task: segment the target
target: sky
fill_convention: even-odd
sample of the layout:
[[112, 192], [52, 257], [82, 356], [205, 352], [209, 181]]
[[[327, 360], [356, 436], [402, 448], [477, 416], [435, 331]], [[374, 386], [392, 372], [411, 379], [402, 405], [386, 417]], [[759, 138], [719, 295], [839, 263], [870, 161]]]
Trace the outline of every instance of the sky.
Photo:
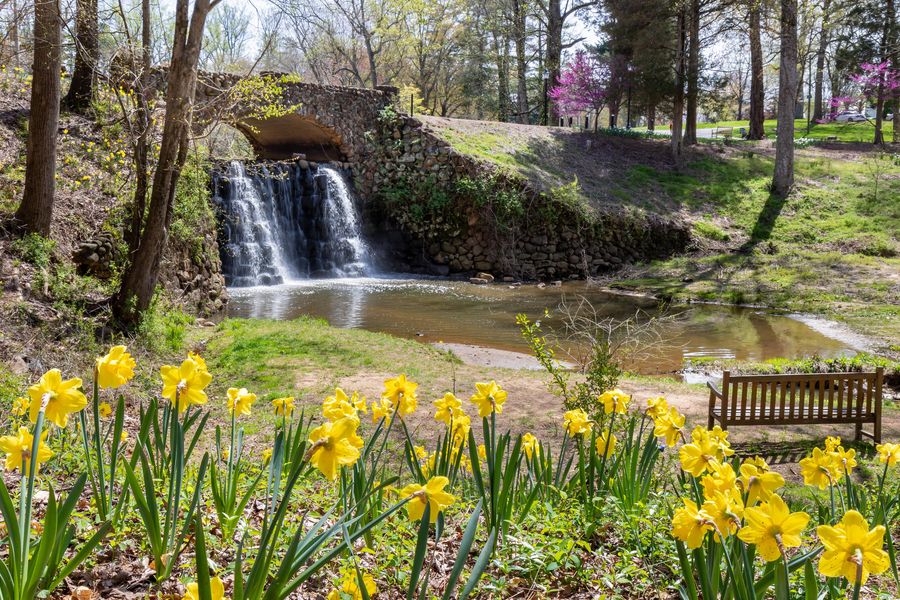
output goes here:
[[[259, 15], [270, 8], [273, 4], [278, 5], [277, 0], [273, 2], [269, 0], [224, 0], [222, 4], [237, 7], [246, 7], [247, 13], [250, 17], [251, 40], [247, 52], [255, 58], [260, 48], [258, 41], [261, 36], [259, 24]], [[572, 26], [568, 29], [569, 34], [576, 38], [585, 38], [579, 46], [586, 44], [596, 44], [598, 40], [596, 28], [584, 20], [576, 18], [572, 20]], [[161, 0], [157, 5], [170, 11], [174, 11], [176, 0]], [[567, 52], [572, 52], [577, 48], [572, 48]]]

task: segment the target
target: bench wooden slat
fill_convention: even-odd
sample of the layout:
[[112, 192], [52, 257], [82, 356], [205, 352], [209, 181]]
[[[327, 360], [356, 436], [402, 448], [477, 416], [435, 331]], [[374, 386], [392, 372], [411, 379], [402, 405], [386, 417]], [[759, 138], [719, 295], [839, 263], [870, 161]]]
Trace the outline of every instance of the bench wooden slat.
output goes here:
[[[879, 368], [873, 373], [839, 373], [733, 376], [727, 370], [723, 375], [721, 391], [710, 384], [709, 427], [719, 420], [724, 430], [730, 425], [854, 423], [856, 440], [865, 434], [880, 443], [881, 427], [883, 369]], [[873, 433], [862, 432], [863, 424], [874, 424]]]

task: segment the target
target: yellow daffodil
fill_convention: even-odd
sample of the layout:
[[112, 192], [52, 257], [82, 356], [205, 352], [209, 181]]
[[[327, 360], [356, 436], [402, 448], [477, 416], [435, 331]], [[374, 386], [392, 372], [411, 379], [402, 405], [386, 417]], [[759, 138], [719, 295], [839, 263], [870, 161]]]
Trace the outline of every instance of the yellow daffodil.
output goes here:
[[136, 363], [132, 356], [127, 352], [126, 346], [120, 345], [113, 347], [105, 356], [96, 358], [96, 367], [99, 387], [105, 389], [113, 389], [121, 387], [130, 381], [134, 376], [134, 370]]
[[376, 423], [382, 419], [390, 417], [393, 413], [393, 406], [389, 399], [383, 398], [378, 401], [374, 401], [371, 403], [372, 413], [372, 419], [373, 423]]
[[655, 421], [654, 436], [664, 438], [665, 442], [668, 447], [673, 447], [677, 444], [678, 439], [682, 437], [682, 432], [685, 422], [685, 416], [677, 411], [676, 407], [671, 407], [666, 415], [660, 417]]
[[351, 404], [355, 407], [357, 411], [366, 414], [368, 411], [367, 401], [365, 396], [361, 396], [358, 392], [354, 392], [350, 399]]
[[331, 421], [335, 421], [345, 417], [353, 417], [357, 416], [358, 410], [356, 406], [352, 404], [349, 396], [340, 388], [336, 388], [334, 396], [328, 396], [323, 403], [323, 415]]
[[385, 381], [385, 388], [382, 397], [389, 400], [393, 408], [401, 418], [414, 412], [417, 406], [417, 402], [416, 391], [418, 384], [407, 380], [405, 375], [402, 374], [397, 377]]
[[[26, 477], [30, 472], [30, 466], [32, 449], [34, 438], [27, 427], [20, 427], [17, 435], [6, 436], [0, 437], [0, 451], [6, 453], [5, 467], [8, 471], [17, 469]], [[38, 471], [40, 464], [50, 459], [55, 454], [44, 442], [48, 432], [44, 431], [41, 436], [38, 449], [38, 454], [35, 466]]]
[[739, 528], [744, 509], [739, 500], [733, 494], [720, 491], [716, 491], [709, 495], [705, 495], [706, 499], [701, 508], [701, 512], [715, 525], [717, 542], [721, 537], [727, 537], [733, 534]]
[[747, 496], [746, 502], [748, 506], [753, 506], [759, 501], [768, 501], [771, 496], [775, 491], [784, 486], [785, 480], [779, 473], [761, 470], [758, 464], [747, 460], [740, 466], [740, 487]]
[[311, 445], [307, 455], [308, 460], [321, 471], [326, 478], [332, 481], [336, 479], [340, 467], [352, 465], [359, 459], [360, 451], [355, 445], [358, 438], [356, 431], [360, 421], [355, 417], [345, 417], [333, 422], [327, 422], [314, 429], [310, 434], [309, 440]]
[[291, 396], [278, 398], [271, 401], [277, 416], [284, 416], [289, 417], [292, 415], [295, 405], [295, 398]]
[[28, 413], [31, 403], [29, 399], [24, 397], [18, 397], [13, 401], [13, 405], [11, 411], [14, 416], [23, 416]]
[[418, 445], [414, 445], [414, 452], [417, 459], [421, 461], [428, 457], [428, 453], [426, 449], [422, 446]]
[[461, 408], [462, 405], [460, 400], [453, 394], [448, 392], [440, 399], [433, 402], [436, 409], [435, 415], [434, 417], [436, 421], [442, 422], [449, 426], [455, 411]]
[[127, 431], [123, 430], [120, 435], [120, 444], [123, 444], [127, 442], [129, 435]]
[[778, 496], [773, 494], [766, 503], [745, 510], [746, 525], [738, 532], [738, 537], [744, 542], [755, 545], [759, 554], [765, 561], [770, 562], [781, 559], [783, 550], [800, 546], [802, 542], [800, 535], [806, 526], [810, 517], [804, 512], [796, 512], [792, 513], [784, 501]]
[[704, 428], [700, 427], [695, 428], [694, 432], [692, 432], [692, 438], [700, 432], [704, 432], [723, 448], [723, 450], [727, 450], [726, 455], [730, 456], [734, 453], [730, 449], [730, 445], [727, 440], [728, 432], [721, 429], [721, 428], [718, 424], [713, 428], [708, 430]]
[[900, 462], [900, 443], [884, 443], [876, 446], [876, 448], [880, 462], [885, 463], [889, 466], [892, 466]]
[[182, 362], [180, 366], [162, 366], [160, 371], [163, 382], [163, 388], [161, 395], [174, 403], [178, 402], [177, 411], [182, 414], [190, 405], [201, 405], [209, 401], [204, 391], [212, 379], [201, 358], [199, 363], [195, 358], [189, 357]]
[[273, 449], [269, 448], [266, 448], [262, 453], [263, 463], [266, 464], [270, 461], [273, 453]]
[[199, 353], [192, 351], [188, 351], [188, 358], [196, 363], [197, 369], [204, 372], [208, 372], [207, 365], [205, 361]]
[[614, 434], [608, 436], [608, 432], [603, 432], [596, 440], [595, 445], [598, 455], [609, 457], [613, 455], [616, 449], [617, 439]]
[[685, 543], [689, 549], [696, 549], [701, 545], [707, 532], [712, 531], [714, 527], [709, 516], [701, 513], [695, 502], [687, 498], [682, 498], [684, 506], [676, 510], [673, 516], [671, 533], [677, 539]]
[[841, 446], [842, 441], [840, 437], [836, 436], [827, 436], [825, 442], [825, 452], [833, 452], [837, 450], [837, 448]]
[[718, 463], [720, 455], [720, 445], [710, 436], [692, 436], [692, 442], [684, 445], [679, 449], [679, 457], [682, 469], [695, 477], [699, 477], [713, 465]]
[[827, 577], [843, 577], [853, 584], [857, 582], [864, 585], [870, 574], [881, 574], [890, 567], [889, 555], [883, 550], [885, 527], [880, 525], [870, 530], [867, 521], [858, 511], [850, 510], [843, 517], [840, 523], [834, 526], [822, 525], [817, 528], [817, 534], [825, 547], [825, 551], [819, 561], [819, 571]]
[[223, 447], [221, 451], [221, 460], [226, 463], [229, 459], [230, 455], [230, 449], [227, 447]]
[[227, 391], [227, 406], [230, 414], [234, 414], [234, 416], [251, 416], [251, 408], [256, 399], [256, 395], [251, 393], [245, 388], [229, 388]]
[[838, 476], [834, 455], [823, 451], [819, 448], [814, 448], [812, 456], [802, 459], [799, 464], [805, 485], [815, 486], [823, 490], [836, 481]]
[[590, 433], [592, 429], [592, 423], [586, 412], [582, 409], [575, 409], [564, 412], [564, 425], [565, 429], [570, 436], [581, 435]]
[[443, 491], [449, 483], [448, 478], [440, 476], [429, 479], [425, 486], [418, 484], [409, 484], [400, 491], [401, 498], [412, 498], [406, 506], [410, 520], [419, 520], [423, 517], [425, 506], [430, 504], [430, 522], [435, 524], [439, 513], [455, 502], [455, 497]]
[[759, 472], [767, 472], [771, 469], [765, 459], [759, 456], [753, 456], [755, 457], [745, 459], [742, 464], [747, 464], [755, 466]]
[[471, 397], [470, 401], [478, 407], [479, 414], [482, 418], [490, 416], [493, 412], [502, 413], [502, 406], [505, 402], [507, 398], [507, 394], [494, 380], [487, 383], [476, 383], [476, 393]]
[[716, 492], [728, 493], [734, 491], [737, 478], [733, 468], [730, 464], [713, 461], [708, 468], [708, 473], [702, 477], [701, 482], [705, 497], [709, 498]]
[[855, 458], [856, 453], [855, 449], [845, 450], [842, 446], [838, 446], [832, 453], [835, 463], [836, 468], [843, 474], [849, 476], [857, 465], [857, 462]]
[[[212, 600], [224, 600], [224, 587], [223, 583], [219, 577], [212, 577], [210, 580], [210, 591]], [[198, 585], [197, 583], [189, 583], [186, 588], [186, 592], [182, 599], [183, 600], [200, 600], [201, 598]]]
[[471, 418], [459, 409], [457, 411], [454, 415], [451, 422], [451, 435], [454, 444], [460, 446], [465, 443], [468, 437], [471, 426]]
[[486, 448], [484, 444], [479, 444], [477, 448], [477, 453], [479, 460], [483, 462], [487, 460], [487, 452]]
[[668, 404], [665, 398], [661, 396], [647, 399], [647, 407], [644, 412], [654, 420], [665, 416], [668, 414], [669, 408]]
[[29, 415], [31, 422], [36, 423], [38, 415], [46, 399], [45, 414], [46, 419], [63, 429], [68, 424], [68, 416], [83, 409], [87, 403], [87, 398], [80, 390], [83, 381], [77, 377], [63, 381], [60, 369], [51, 369], [42, 376], [37, 384], [31, 386], [28, 391], [31, 402]]
[[[341, 600], [348, 595], [353, 600], [363, 600], [364, 596], [359, 586], [359, 579], [355, 571], [348, 569], [343, 572], [343, 576], [339, 589], [332, 589], [327, 596], [327, 600]], [[372, 597], [377, 591], [377, 587], [372, 575], [368, 573], [363, 573], [362, 576], [363, 583], [368, 597]]]
[[112, 414], [112, 410], [111, 405], [105, 402], [99, 404], [98, 411], [99, 409], [99, 415], [103, 418], [108, 418]]
[[618, 389], [606, 391], [597, 398], [603, 404], [605, 413], [609, 414], [614, 412], [620, 414], [625, 414], [627, 411], [627, 406], [630, 400], [630, 396]]
[[522, 449], [529, 460], [532, 459], [534, 453], [537, 448], [538, 440], [533, 434], [529, 433], [525, 433], [522, 438]]

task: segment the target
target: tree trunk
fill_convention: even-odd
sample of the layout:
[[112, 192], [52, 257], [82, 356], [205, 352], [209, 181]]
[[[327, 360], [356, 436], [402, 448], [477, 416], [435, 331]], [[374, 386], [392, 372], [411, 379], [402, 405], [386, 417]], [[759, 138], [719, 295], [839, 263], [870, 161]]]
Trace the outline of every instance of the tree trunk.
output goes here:
[[[890, 58], [891, 49], [890, 48], [892, 28], [894, 19], [894, 0], [885, 0], [886, 4], [884, 28], [882, 38], [880, 55], [882, 62], [887, 62]], [[884, 78], [879, 81], [877, 91], [875, 111], [876, 109], [874, 140], [874, 144], [878, 145], [882, 145], [885, 143], [883, 129], [883, 117], [885, 105], [885, 99]], [[894, 118], [897, 119], [899, 115], [894, 114]]]
[[[891, 49], [891, 63], [894, 68], [900, 68], [900, 28], [898, 28], [896, 2], [892, 0], [889, 6], [889, 11], [887, 15], [887, 19], [890, 26], [890, 36], [887, 48]], [[893, 117], [892, 124], [893, 136], [893, 144], [900, 144], [900, 90], [894, 90], [892, 107]]]
[[649, 105], [647, 111], [647, 129], [651, 132], [655, 131], [655, 121], [656, 107], [655, 103]]
[[19, 66], [19, 56], [20, 44], [19, 40], [20, 12], [18, 6], [18, 0], [12, 0], [10, 8], [11, 16], [9, 25], [8, 36], [12, 50], [9, 59], [14, 67]]
[[125, 240], [131, 257], [138, 250], [146, 205], [147, 193], [149, 185], [149, 136], [150, 126], [149, 103], [149, 77], [151, 66], [151, 27], [150, 0], [141, 0], [142, 20], [141, 43], [142, 51], [137, 93], [138, 110], [136, 119], [139, 130], [133, 153], [136, 173], [136, 182], [132, 205], [131, 222], [125, 236]]
[[497, 84], [497, 98], [498, 102], [497, 113], [497, 120], [501, 122], [505, 122], [509, 120], [509, 81], [508, 58], [508, 42], [498, 31], [492, 32], [495, 57], [495, 63], [498, 71]]
[[48, 236], [50, 231], [55, 190], [56, 154], [60, 98], [61, 36], [61, 14], [58, 0], [36, 0], [34, 6], [34, 59], [32, 73], [33, 78], [32, 85], [24, 191], [22, 201], [15, 215], [15, 219], [25, 231]]
[[781, 0], [779, 86], [775, 167], [772, 185], [772, 193], [782, 197], [787, 196], [793, 186], [794, 174], [794, 114], [797, 90], [797, 61], [798, 57], [797, 38], [797, 0]]
[[684, 145], [695, 145], [697, 141], [697, 125], [699, 88], [700, 26], [700, 0], [691, 0], [690, 17], [689, 51], [687, 81], [686, 114], [686, 122], [684, 134]]
[[749, 106], [749, 123], [748, 140], [760, 140], [765, 138], [764, 121], [764, 89], [763, 58], [761, 40], [761, 20], [759, 0], [751, 0], [749, 15], [749, 36], [751, 60], [751, 77]]
[[[562, 42], [564, 21], [562, 14], [561, 0], [548, 0], [548, 7], [546, 41], [546, 66], [549, 76], [547, 85], [548, 89], [552, 89], [558, 85], [561, 69]], [[551, 105], [548, 111], [548, 120], [557, 122], [558, 113], [555, 106]]]
[[134, 326], [150, 305], [156, 288], [162, 256], [166, 246], [169, 226], [171, 221], [177, 183], [187, 155], [192, 112], [192, 103], [196, 84], [197, 68], [207, 14], [222, 0], [194, 0], [192, 16], [188, 18], [188, 0], [177, 0], [174, 39], [166, 92], [166, 110], [157, 166], [153, 179], [149, 210], [138, 248], [124, 274], [119, 292], [114, 306], [115, 314], [124, 325]]
[[685, 48], [686, 34], [686, 10], [683, 5], [679, 8], [676, 18], [677, 23], [676, 28], [675, 79], [674, 77], [673, 117], [671, 131], [671, 150], [676, 164], [680, 164], [682, 152], [682, 122], [684, 107]]
[[377, 87], [379, 84], [377, 69], [377, 61], [375, 52], [370, 37], [367, 35], [365, 39], [366, 51], [370, 69], [370, 79], [373, 89]]
[[63, 101], [65, 107], [72, 112], [83, 114], [89, 109], [93, 96], [96, 70], [99, 52], [98, 15], [97, 0], [77, 0], [75, 44], [76, 48], [74, 70], [69, 90]]
[[828, 44], [828, 26], [830, 15], [830, 8], [831, 0], [824, 0], [823, 9], [822, 21], [819, 38], [819, 42], [816, 59], [816, 65], [814, 91], [813, 120], [818, 121], [824, 117], [823, 96], [823, 90], [825, 63], [826, 55]]
[[529, 107], [527, 91], [527, 68], [526, 45], [527, 39], [525, 7], [522, 0], [513, 0], [514, 20], [514, 32], [516, 52], [517, 70], [517, 102], [518, 122], [524, 124], [529, 124]]

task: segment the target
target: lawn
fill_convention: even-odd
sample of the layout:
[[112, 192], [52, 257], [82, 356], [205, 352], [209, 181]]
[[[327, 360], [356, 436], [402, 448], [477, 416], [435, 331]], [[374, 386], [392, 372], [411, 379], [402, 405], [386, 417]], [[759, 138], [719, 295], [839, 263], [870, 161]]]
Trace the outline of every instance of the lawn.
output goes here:
[[[833, 138], [843, 142], [872, 142], [874, 137], [874, 121], [870, 121], [855, 123], [811, 123], [808, 132], [807, 128], [808, 122], [804, 119], [797, 119], [795, 123], [795, 138], [804, 138], [822, 140]], [[719, 127], [749, 128], [749, 121], [724, 121], [711, 123], [698, 123], [698, 129], [707, 129]], [[764, 125], [767, 137], [775, 138], [777, 120], [765, 120]], [[883, 130], [886, 142], [893, 141], [893, 127], [892, 122], [884, 121]]]
[[900, 165], [889, 154], [858, 154], [851, 159], [820, 150], [805, 150], [797, 152], [797, 187], [785, 201], [768, 194], [772, 168], [772, 158], [758, 153], [736, 152], [723, 159], [707, 157], [695, 161], [679, 173], [636, 167], [626, 176], [634, 195], [663, 192], [691, 217], [700, 252], [636, 267], [623, 276], [612, 277], [613, 285], [629, 289], [648, 289], [679, 300], [693, 299], [768, 306], [793, 311], [822, 312], [876, 338], [887, 347], [900, 339], [900, 305], [897, 300], [900, 283], [900, 187]]

